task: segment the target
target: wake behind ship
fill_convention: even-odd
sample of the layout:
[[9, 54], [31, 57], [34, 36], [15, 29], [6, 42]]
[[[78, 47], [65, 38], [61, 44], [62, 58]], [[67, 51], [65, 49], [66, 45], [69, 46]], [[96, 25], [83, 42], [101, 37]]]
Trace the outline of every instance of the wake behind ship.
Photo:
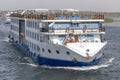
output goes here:
[[27, 10], [19, 11], [15, 11], [10, 15], [11, 19], [11, 28], [9, 38], [11, 43], [15, 46], [19, 48], [24, 54], [28, 56], [36, 63], [40, 65], [59, 66], [65, 66], [63, 67], [72, 66], [89, 66], [98, 64], [103, 55], [103, 51], [104, 47], [107, 43], [104, 36], [105, 32], [105, 28], [103, 26], [102, 28], [102, 23], [104, 20], [104, 16], [101, 14], [93, 13], [95, 14], [81, 14], [81, 12], [77, 10], [71, 9], [54, 10], [42, 9], [29, 9]]

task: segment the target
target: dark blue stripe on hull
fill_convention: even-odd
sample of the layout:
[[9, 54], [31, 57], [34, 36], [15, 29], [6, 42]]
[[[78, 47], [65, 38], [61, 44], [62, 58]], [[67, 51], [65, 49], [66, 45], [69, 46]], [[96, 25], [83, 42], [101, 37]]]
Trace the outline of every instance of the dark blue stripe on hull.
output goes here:
[[77, 62], [62, 60], [54, 59], [43, 57], [39, 56], [41, 55], [36, 55], [34, 56], [35, 53], [30, 52], [28, 47], [27, 46], [23, 44], [21, 45], [15, 42], [12, 42], [12, 44], [21, 50], [24, 54], [28, 56], [36, 63], [40, 65], [44, 65], [55, 66], [65, 66], [63, 67], [72, 66], [89, 66], [98, 64], [101, 58], [93, 60], [94, 61], [88, 62]]
[[88, 62], [79, 62], [67, 61], [63, 60], [53, 59], [47, 58], [39, 57], [37, 62], [41, 65], [45, 65], [56, 66], [88, 66], [95, 65], [99, 63], [100, 59], [94, 60], [91, 62], [86, 63]]

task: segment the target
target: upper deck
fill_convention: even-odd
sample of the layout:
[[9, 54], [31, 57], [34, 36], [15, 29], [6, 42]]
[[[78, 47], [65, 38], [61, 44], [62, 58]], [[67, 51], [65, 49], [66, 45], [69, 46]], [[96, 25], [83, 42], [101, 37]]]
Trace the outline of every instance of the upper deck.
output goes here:
[[89, 14], [83, 13], [78, 10], [72, 9], [67, 9], [55, 10], [41, 9], [37, 9], [31, 10], [33, 9], [27, 9], [29, 10], [20, 11], [16, 11], [11, 14], [10, 17], [16, 17], [20, 18], [33, 19], [42, 20], [44, 22], [54, 22], [58, 21], [57, 22], [61, 21], [62, 22], [67, 21], [65, 22], [76, 21], [95, 21], [95, 20], [99, 21], [103, 21], [104, 19], [104, 15], [100, 13], [95, 13]]

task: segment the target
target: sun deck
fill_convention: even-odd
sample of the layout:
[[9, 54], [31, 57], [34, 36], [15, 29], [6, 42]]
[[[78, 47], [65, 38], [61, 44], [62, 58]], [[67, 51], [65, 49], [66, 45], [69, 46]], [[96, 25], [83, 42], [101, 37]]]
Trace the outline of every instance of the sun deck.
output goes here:
[[87, 21], [92, 20], [104, 19], [104, 15], [100, 13], [93, 13], [89, 14], [83, 13], [78, 10], [72, 9], [67, 9], [55, 10], [41, 9], [36, 9], [34, 10], [30, 9], [26, 9], [28, 10], [20, 11], [15, 11], [9, 16], [12, 17], [16, 17], [30, 19], [45, 20], [47, 20], [47, 23], [49, 21], [54, 22], [52, 21], [63, 20], [61, 21], [66, 20], [66, 21], [75, 20], [82, 20], [80, 21], [85, 20], [89, 20]]

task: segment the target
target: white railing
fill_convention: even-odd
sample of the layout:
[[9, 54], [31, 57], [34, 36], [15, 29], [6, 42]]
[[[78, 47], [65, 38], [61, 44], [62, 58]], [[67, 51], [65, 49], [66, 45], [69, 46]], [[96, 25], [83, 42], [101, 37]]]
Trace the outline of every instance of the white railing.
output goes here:
[[57, 33], [62, 34], [67, 34], [69, 31], [69, 33], [78, 34], [89, 34], [94, 33], [92, 34], [96, 33], [94, 34], [98, 33], [102, 33], [97, 29], [89, 29], [84, 31], [82, 30], [49, 30], [49, 33], [52, 33], [59, 34]]

